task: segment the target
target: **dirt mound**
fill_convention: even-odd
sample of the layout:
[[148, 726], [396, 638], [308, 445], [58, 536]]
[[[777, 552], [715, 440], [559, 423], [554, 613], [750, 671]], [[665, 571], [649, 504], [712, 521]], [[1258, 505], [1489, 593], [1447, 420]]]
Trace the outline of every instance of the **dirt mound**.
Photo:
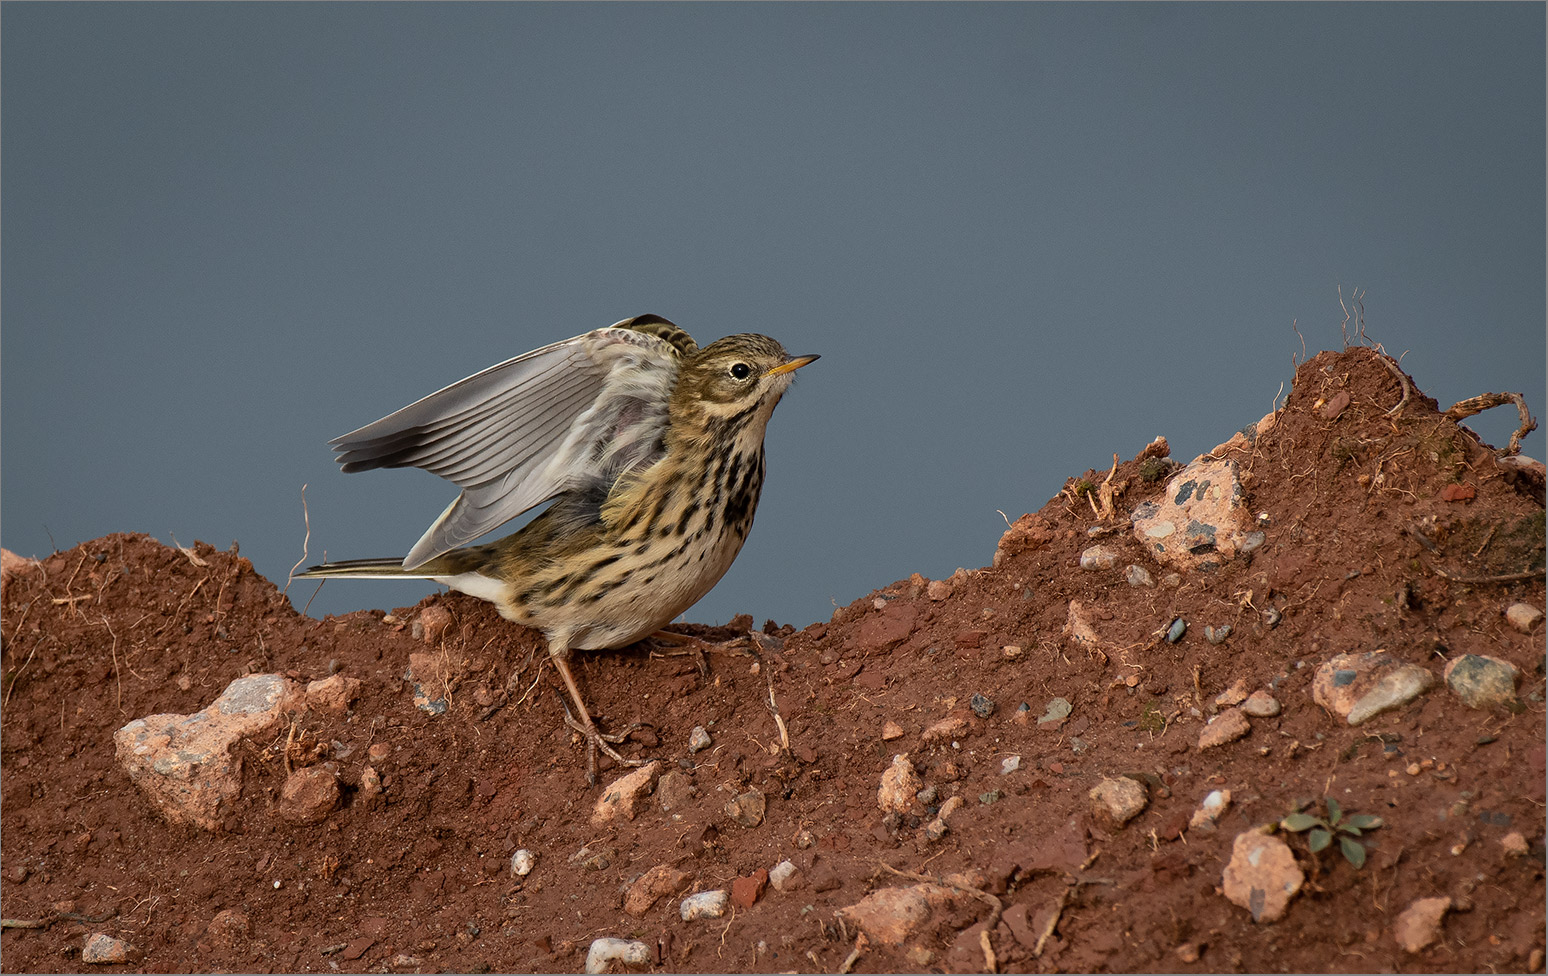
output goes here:
[[[709, 654], [707, 670], [664, 645], [579, 657], [579, 675], [605, 728], [646, 721], [624, 750], [665, 760], [631, 818], [595, 819], [605, 789], [588, 789], [537, 634], [507, 624], [479, 600], [448, 594], [399, 611], [310, 620], [234, 552], [167, 548], [143, 536], [111, 535], [31, 565], [7, 560], [3, 598], [3, 967], [8, 971], [82, 970], [88, 949], [152, 971], [578, 971], [599, 936], [641, 941], [635, 966], [658, 970], [999, 970], [1542, 971], [1544, 939], [1544, 512], [1541, 473], [1505, 464], [1415, 390], [1411, 395], [1389, 359], [1357, 347], [1303, 363], [1286, 406], [1187, 469], [1155, 445], [1141, 457], [1070, 480], [1064, 493], [1009, 529], [993, 565], [934, 582], [916, 576], [880, 589], [802, 630], [772, 624], [732, 645], [761, 655]], [[274, 722], [229, 746], [235, 792], [210, 801], [214, 830], [170, 823], [116, 757], [115, 733], [137, 718], [198, 713], [244, 675], [274, 675]], [[728, 891], [724, 913], [684, 922], [678, 906], [690, 891]], [[138, 739], [153, 777], [191, 759]], [[1305, 820], [1255, 835], [1296, 811], [1331, 821], [1327, 848]], [[1345, 716], [1388, 690], [1396, 697], [1359, 726]], [[728, 629], [682, 628], [721, 641], [752, 630], [745, 617]], [[1259, 844], [1256, 869], [1232, 854]], [[690, 753], [695, 726], [710, 744]]]

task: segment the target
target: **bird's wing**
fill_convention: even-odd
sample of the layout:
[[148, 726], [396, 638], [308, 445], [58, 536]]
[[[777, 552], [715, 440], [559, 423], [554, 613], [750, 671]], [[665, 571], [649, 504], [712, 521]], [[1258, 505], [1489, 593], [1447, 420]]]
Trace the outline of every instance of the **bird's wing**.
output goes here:
[[608, 327], [555, 343], [490, 367], [330, 442], [345, 473], [383, 467], [419, 466], [455, 483], [464, 489], [408, 553], [402, 565], [410, 570], [442, 553], [468, 543], [562, 491], [607, 487], [623, 472], [660, 454], [670, 394], [681, 358], [673, 342], [630, 328]]

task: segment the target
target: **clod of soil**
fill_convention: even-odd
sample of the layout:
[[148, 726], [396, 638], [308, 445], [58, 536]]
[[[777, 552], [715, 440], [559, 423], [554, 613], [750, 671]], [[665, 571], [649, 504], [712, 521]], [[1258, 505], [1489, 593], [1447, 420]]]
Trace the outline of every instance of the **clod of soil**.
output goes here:
[[[577, 656], [577, 670], [605, 730], [646, 722], [619, 749], [662, 764], [634, 781], [604, 763], [602, 785], [586, 788], [584, 751], [568, 728], [541, 639], [468, 596], [436, 595], [411, 608], [310, 620], [237, 554], [113, 534], [34, 563], [4, 554], [0, 812], [5, 971], [79, 971], [119, 944], [127, 964], [155, 971], [581, 971], [597, 939], [624, 939], [630, 964], [656, 971], [1112, 970], [1463, 971], [1542, 969], [1544, 944], [1544, 503], [1541, 465], [1500, 460], [1372, 349], [1354, 348], [1303, 363], [1286, 405], [1189, 468], [1161, 442], [1137, 459], [1084, 472], [1038, 511], [1014, 520], [988, 566], [936, 582], [914, 574], [806, 626], [679, 627], [725, 648], [705, 662], [655, 645]], [[273, 675], [292, 693], [275, 714], [221, 746], [237, 787], [178, 824], [119, 761], [114, 734], [137, 719], [193, 717], [244, 675]], [[1313, 700], [1320, 669], [1331, 690], [1383, 682], [1337, 660], [1372, 660], [1431, 676], [1412, 696], [1353, 725]], [[1272, 906], [1225, 873], [1241, 838], [1263, 829], [1291, 854]], [[1332, 820], [1337, 815], [1381, 820], [1315, 851], [1317, 830], [1274, 827], [1292, 812]], [[694, 892], [731, 892], [724, 915], [681, 909]], [[1200, 739], [1238, 701], [1231, 738]], [[1167, 513], [1208, 503], [1181, 525]], [[1341, 846], [1363, 847], [1361, 868]]]

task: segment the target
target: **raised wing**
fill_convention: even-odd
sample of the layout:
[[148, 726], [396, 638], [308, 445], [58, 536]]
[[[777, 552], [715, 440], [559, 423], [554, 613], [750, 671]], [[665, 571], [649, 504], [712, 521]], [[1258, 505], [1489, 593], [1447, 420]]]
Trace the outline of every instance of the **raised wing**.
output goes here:
[[345, 472], [408, 466], [424, 468], [461, 486], [463, 491], [422, 536], [402, 562], [410, 571], [442, 553], [466, 544], [560, 492], [612, 484], [621, 473], [660, 454], [669, 398], [681, 358], [674, 343], [646, 332], [617, 327], [600, 329], [532, 351], [484, 370], [330, 442]]

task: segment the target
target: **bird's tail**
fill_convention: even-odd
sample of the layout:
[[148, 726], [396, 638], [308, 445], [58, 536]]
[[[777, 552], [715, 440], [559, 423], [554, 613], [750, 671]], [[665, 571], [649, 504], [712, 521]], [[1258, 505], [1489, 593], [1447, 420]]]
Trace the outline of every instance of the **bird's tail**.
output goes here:
[[294, 574], [294, 579], [313, 579], [342, 578], [371, 579], [396, 578], [403, 579], [430, 579], [442, 574], [436, 571], [435, 561], [411, 570], [404, 569], [402, 558], [386, 558], [382, 559], [360, 559], [323, 563]]

